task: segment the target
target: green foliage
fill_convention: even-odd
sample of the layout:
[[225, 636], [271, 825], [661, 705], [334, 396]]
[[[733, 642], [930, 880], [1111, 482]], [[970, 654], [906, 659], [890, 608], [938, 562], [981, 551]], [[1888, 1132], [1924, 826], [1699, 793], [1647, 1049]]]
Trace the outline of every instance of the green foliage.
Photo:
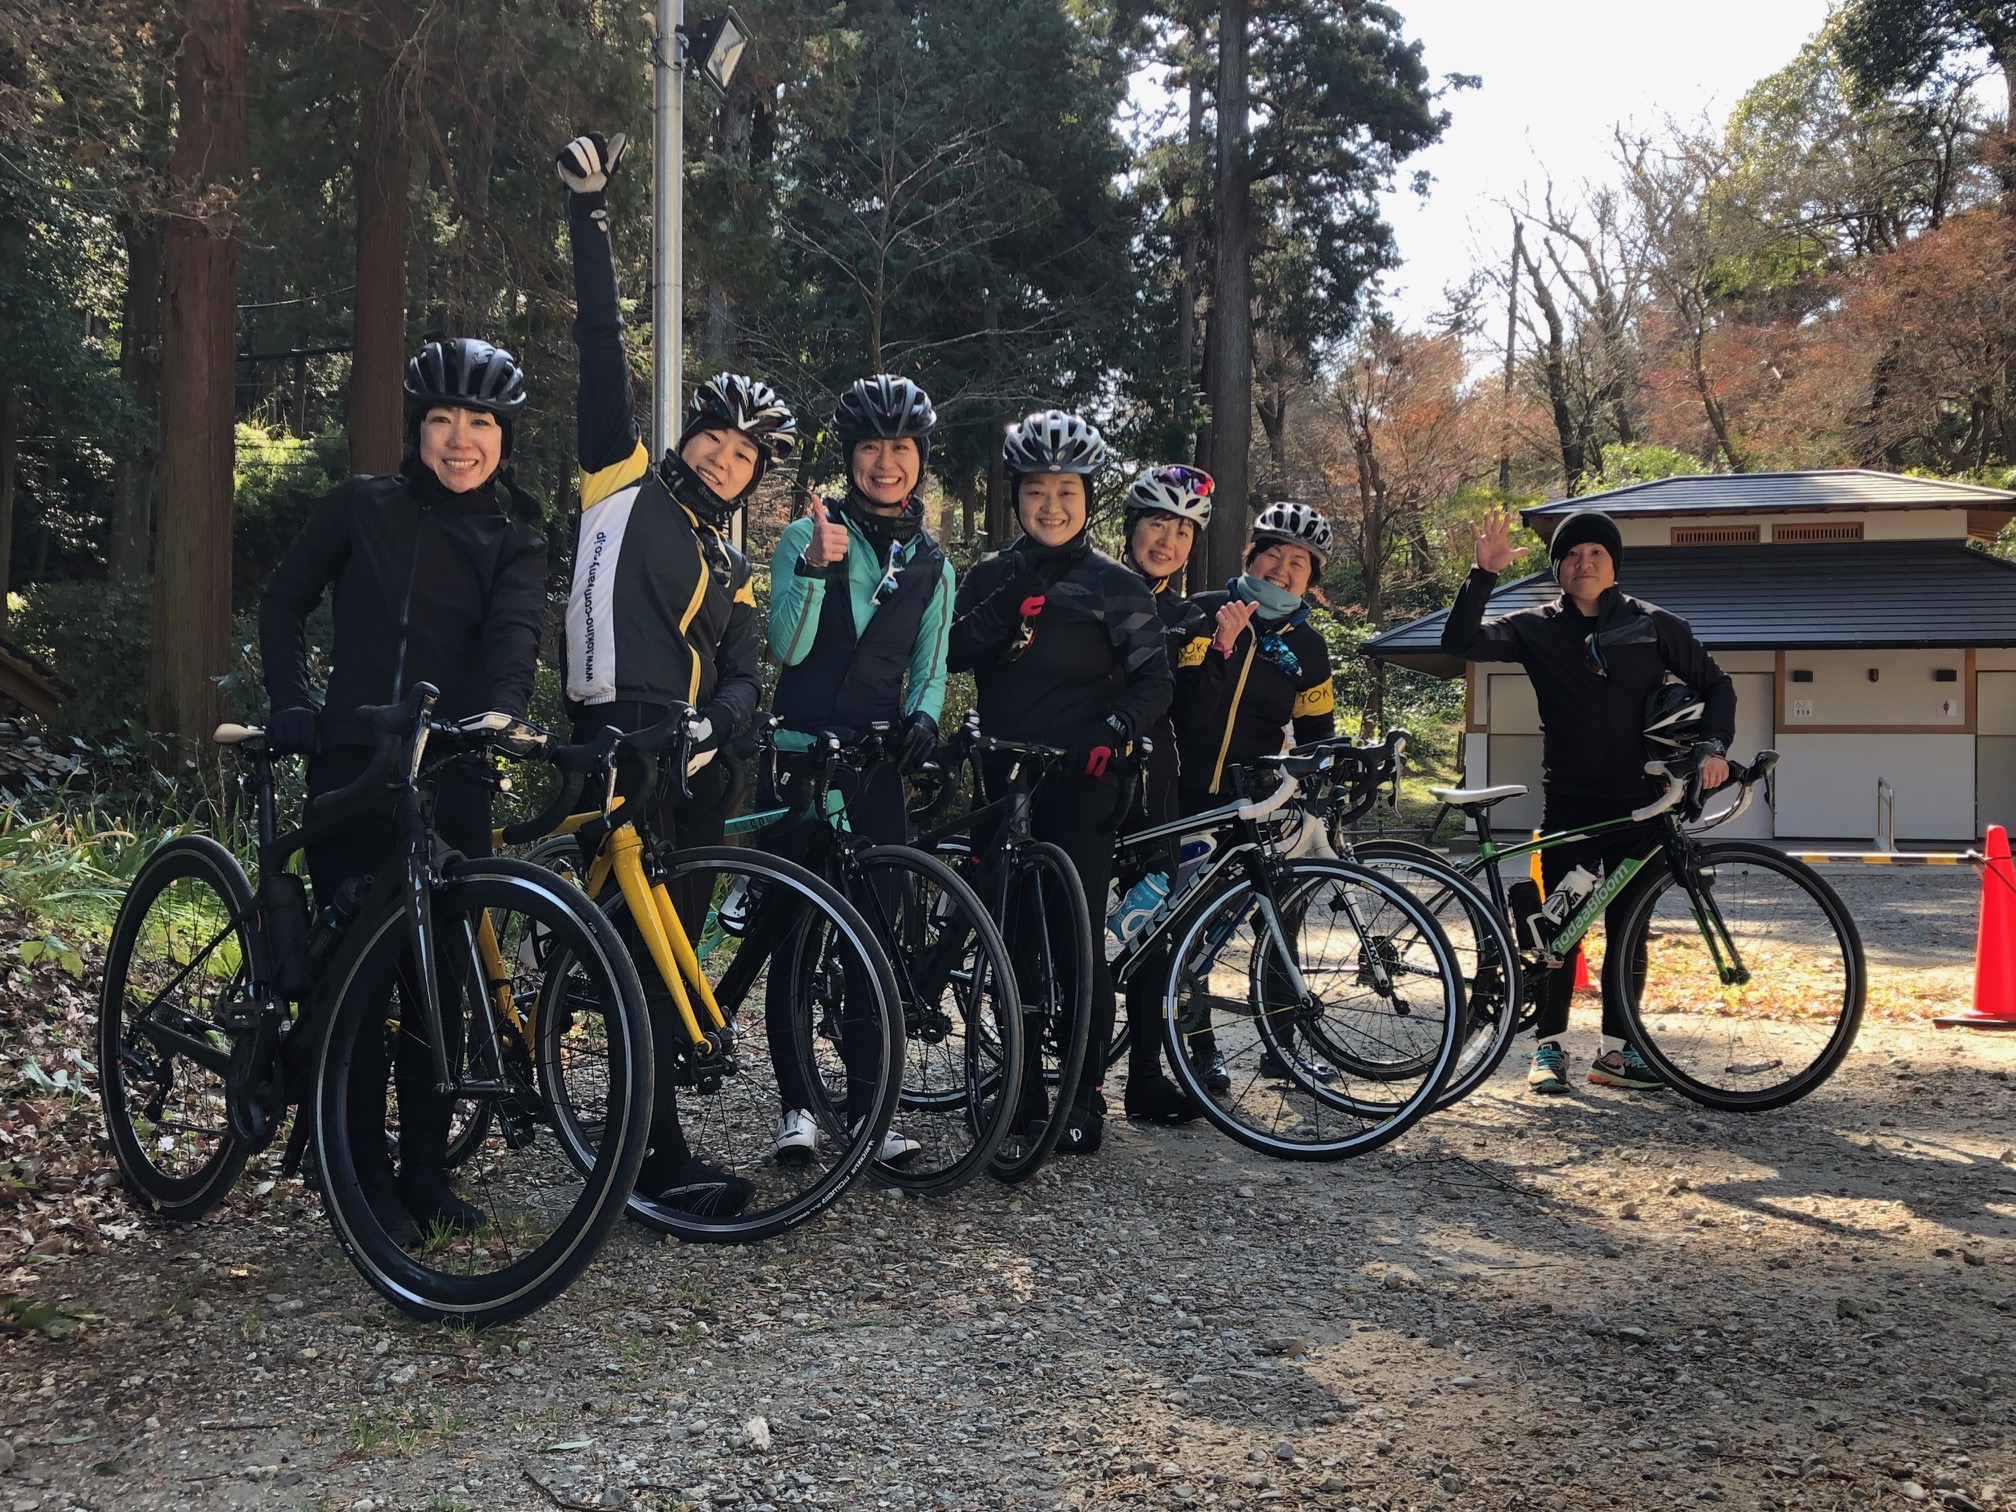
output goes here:
[[1657, 444], [1610, 443], [1602, 449], [1602, 471], [1593, 483], [1593, 489], [1611, 489], [1673, 476], [1702, 474], [1709, 470], [1697, 457]]
[[329, 429], [309, 438], [294, 437], [281, 430], [240, 423], [235, 432], [234, 500], [236, 512], [234, 535], [234, 596], [243, 607], [253, 604], [268, 572], [306, 521], [313, 504], [347, 475], [347, 439], [340, 429]]

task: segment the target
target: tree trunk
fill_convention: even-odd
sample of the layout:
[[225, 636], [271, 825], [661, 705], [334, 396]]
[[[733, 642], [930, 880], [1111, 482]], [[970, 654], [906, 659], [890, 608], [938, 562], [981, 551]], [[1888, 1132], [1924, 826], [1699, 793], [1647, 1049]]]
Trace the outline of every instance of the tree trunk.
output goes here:
[[151, 728], [180, 735], [188, 745], [208, 737], [219, 712], [217, 678], [228, 669], [230, 640], [237, 270], [241, 235], [235, 204], [246, 155], [245, 76], [251, 21], [250, 0], [188, 0], [186, 33], [177, 69], [178, 129], [168, 172], [174, 209], [166, 241], [162, 381], [160, 497], [149, 670], [148, 715]]
[[356, 171], [356, 229], [353, 346], [347, 406], [350, 470], [354, 473], [389, 474], [397, 470], [405, 449], [402, 383], [406, 341], [408, 187], [411, 173], [405, 121], [400, 108], [397, 76], [388, 67], [363, 97]]
[[960, 507], [961, 537], [962, 541], [969, 541], [974, 537], [976, 517], [982, 508], [980, 492], [981, 480], [978, 474], [968, 473], [958, 481], [957, 491]]
[[11, 565], [17, 492], [18, 450], [22, 404], [21, 391], [9, 383], [0, 389], [0, 635], [5, 635], [8, 619], [8, 594], [11, 584]]
[[1250, 165], [1248, 154], [1248, 28], [1250, 0], [1220, 0], [1215, 216], [1216, 240], [1206, 384], [1212, 431], [1211, 465], [1220, 504], [1207, 533], [1206, 558], [1213, 582], [1236, 576], [1250, 518], [1249, 462], [1253, 371], [1251, 292]]
[[112, 511], [107, 545], [109, 573], [114, 580], [131, 583], [144, 578], [149, 570], [154, 476], [159, 454], [158, 409], [160, 394], [162, 293], [164, 232], [160, 219], [132, 212], [119, 218], [127, 257], [127, 277], [123, 295], [120, 371], [142, 424], [142, 433], [115, 464]]
[[1571, 497], [1581, 493], [1587, 470], [1587, 451], [1583, 431], [1574, 418], [1569, 397], [1564, 323], [1558, 306], [1536, 261], [1521, 248], [1535, 298], [1548, 330], [1543, 363], [1545, 382], [1562, 459], [1565, 492]]
[[1501, 430], [1498, 475], [1498, 490], [1501, 496], [1509, 494], [1511, 489], [1512, 415], [1518, 323], [1518, 300], [1523, 244], [1523, 222], [1514, 215], [1514, 240], [1508, 282], [1508, 309], [1502, 385], [1504, 412], [1500, 419]]

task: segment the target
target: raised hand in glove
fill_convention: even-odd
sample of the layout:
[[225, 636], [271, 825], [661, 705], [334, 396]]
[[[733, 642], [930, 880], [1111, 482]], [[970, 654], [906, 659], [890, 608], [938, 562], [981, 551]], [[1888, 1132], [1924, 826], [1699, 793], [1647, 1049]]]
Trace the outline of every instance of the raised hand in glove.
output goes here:
[[265, 727], [266, 744], [269, 751], [275, 754], [313, 754], [318, 747], [317, 710], [311, 706], [293, 706], [272, 711]]
[[903, 717], [892, 731], [889, 744], [899, 771], [906, 774], [919, 770], [936, 751], [939, 741], [939, 730], [932, 716], [920, 710]]
[[1101, 778], [1107, 775], [1127, 747], [1130, 738], [1125, 724], [1116, 716], [1110, 715], [1068, 747], [1064, 770], [1067, 777]]
[[571, 140], [556, 156], [556, 167], [559, 176], [575, 198], [573, 209], [586, 212], [602, 208], [607, 183], [619, 167], [627, 149], [627, 138], [622, 132], [608, 139], [599, 132], [591, 132]]

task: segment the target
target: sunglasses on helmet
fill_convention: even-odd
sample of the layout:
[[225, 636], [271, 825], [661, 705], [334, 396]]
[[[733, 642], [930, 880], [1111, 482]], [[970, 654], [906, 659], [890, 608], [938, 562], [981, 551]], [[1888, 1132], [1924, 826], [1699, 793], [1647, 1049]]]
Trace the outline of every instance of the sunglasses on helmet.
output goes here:
[[1155, 477], [1160, 482], [1204, 497], [1212, 493], [1213, 479], [1201, 470], [1181, 465], [1169, 465], [1156, 470]]

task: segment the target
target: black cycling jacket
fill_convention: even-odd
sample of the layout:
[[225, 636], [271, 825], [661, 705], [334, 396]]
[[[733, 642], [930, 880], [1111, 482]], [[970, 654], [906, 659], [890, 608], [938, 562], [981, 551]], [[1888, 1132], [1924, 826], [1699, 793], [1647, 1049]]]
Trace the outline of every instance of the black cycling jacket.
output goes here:
[[1327, 644], [1310, 620], [1307, 606], [1281, 621], [1252, 620], [1227, 655], [1212, 649], [1217, 611], [1233, 597], [1230, 588], [1199, 594], [1194, 602], [1205, 624], [1178, 654], [1176, 722], [1183, 789], [1222, 796], [1233, 791], [1227, 780], [1230, 770], [1282, 751], [1290, 728], [1294, 745], [1335, 734], [1335, 688]]
[[351, 477], [319, 500], [268, 582], [261, 599], [259, 633], [266, 686], [275, 709], [311, 704], [303, 622], [333, 584], [332, 666], [318, 730], [324, 748], [371, 742], [349, 717], [360, 706], [397, 702], [420, 680], [441, 688], [437, 716], [450, 720], [494, 709], [523, 716], [532, 693], [537, 646], [546, 608], [547, 547], [520, 495], [507, 507], [494, 482], [462, 494], [453, 494], [415, 460], [400, 475]]
[[1728, 745], [1734, 735], [1736, 696], [1733, 684], [1682, 618], [1610, 588], [1601, 597], [1592, 632], [1606, 670], [1600, 672], [1587, 644], [1592, 628], [1566, 596], [1486, 621], [1483, 615], [1497, 578], [1479, 567], [1469, 574], [1450, 610], [1440, 642], [1445, 653], [1475, 662], [1504, 661], [1523, 665], [1533, 683], [1543, 727], [1543, 785], [1546, 797], [1590, 800], [1629, 808], [1644, 803], [1648, 794], [1644, 729], [1647, 698], [1670, 672], [1705, 697], [1704, 735]]
[[[981, 721], [986, 733], [1002, 739], [1069, 746], [1110, 715], [1120, 719], [1129, 740], [1150, 730], [1169, 705], [1172, 687], [1161, 618], [1144, 582], [1131, 570], [1085, 544], [1063, 551], [1044, 550], [1025, 539], [977, 564], [959, 585], [948, 646], [949, 671], [974, 670]], [[1022, 622], [1015, 606], [999, 602], [997, 592], [1016, 580], [1032, 584], [1045, 598], [1031, 641], [1018, 657], [1009, 654]]]

